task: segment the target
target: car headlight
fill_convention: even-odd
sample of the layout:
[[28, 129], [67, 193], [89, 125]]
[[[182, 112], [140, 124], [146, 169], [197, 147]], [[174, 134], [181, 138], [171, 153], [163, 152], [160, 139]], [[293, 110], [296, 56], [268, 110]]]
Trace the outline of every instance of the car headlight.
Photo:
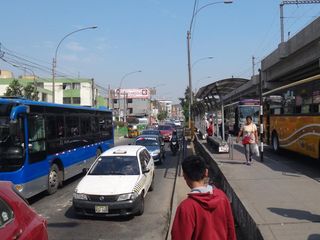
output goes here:
[[156, 155], [160, 154], [160, 150], [157, 150], [153, 151], [151, 155]]
[[88, 200], [88, 198], [86, 194], [80, 193], [73, 193], [73, 198], [75, 199], [84, 200]]
[[132, 193], [123, 194], [119, 195], [119, 196], [117, 200], [118, 201], [133, 200], [137, 198], [138, 197], [138, 193], [134, 192]]

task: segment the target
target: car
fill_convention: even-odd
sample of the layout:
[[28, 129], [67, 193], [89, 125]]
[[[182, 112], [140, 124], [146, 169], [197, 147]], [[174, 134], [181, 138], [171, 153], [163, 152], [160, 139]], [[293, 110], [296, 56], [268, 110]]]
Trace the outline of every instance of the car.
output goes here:
[[90, 168], [87, 173], [79, 183], [76, 188], [73, 195], [73, 207], [77, 215], [92, 216], [98, 216], [109, 217], [135, 215], [142, 215], [144, 211], [144, 202], [148, 191], [152, 191], [154, 187], [154, 164], [153, 159], [145, 147], [134, 145], [125, 145], [112, 148], [102, 153], [95, 161]]
[[164, 141], [161, 139], [163, 138], [158, 136], [160, 135], [141, 135], [137, 137], [135, 143], [137, 145], [145, 146], [149, 152], [153, 159], [156, 164], [157, 162], [161, 165], [165, 157], [165, 148]]
[[148, 130], [143, 130], [141, 133], [141, 135], [155, 135], [159, 136], [160, 140], [161, 140], [162, 144], [164, 144], [164, 140], [162, 135], [161, 134], [159, 130], [155, 129], [146, 129]]
[[174, 129], [171, 125], [159, 125], [158, 129], [163, 137], [164, 141], [170, 141], [172, 136], [172, 131], [173, 133]]
[[26, 200], [16, 191], [12, 182], [6, 181], [0, 181], [0, 233], [1, 239], [38, 240], [48, 240], [47, 225], [47, 220], [40, 216], [31, 208]]
[[175, 126], [179, 126], [180, 128], [181, 124], [180, 120], [175, 120], [174, 123]]

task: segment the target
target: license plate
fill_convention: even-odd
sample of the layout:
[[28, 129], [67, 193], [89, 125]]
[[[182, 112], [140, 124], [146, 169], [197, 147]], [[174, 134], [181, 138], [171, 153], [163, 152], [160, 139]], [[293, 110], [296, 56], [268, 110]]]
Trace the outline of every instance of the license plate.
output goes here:
[[108, 206], [95, 206], [95, 212], [98, 213], [108, 213]]

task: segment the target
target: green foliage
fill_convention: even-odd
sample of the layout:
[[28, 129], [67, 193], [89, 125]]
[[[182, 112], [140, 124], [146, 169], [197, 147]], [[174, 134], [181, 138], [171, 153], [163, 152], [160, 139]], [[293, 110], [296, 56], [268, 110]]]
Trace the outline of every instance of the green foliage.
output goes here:
[[23, 97], [23, 87], [19, 82], [17, 79], [14, 79], [9, 85], [7, 88], [5, 94], [4, 92], [4, 96], [13, 97]]
[[24, 87], [24, 94], [25, 98], [32, 100], [38, 101], [39, 100], [38, 96], [38, 92], [36, 87], [34, 83], [29, 83], [28, 85]]
[[158, 120], [161, 121], [165, 119], [166, 119], [168, 114], [167, 115], [167, 111], [160, 111], [157, 116]]
[[20, 83], [18, 79], [14, 79], [9, 85], [7, 88], [5, 94], [4, 92], [4, 96], [11, 97], [24, 97], [28, 99], [37, 101], [39, 100], [38, 96], [38, 92], [36, 86], [32, 83], [27, 84], [25, 87]]
[[[185, 91], [185, 97], [183, 98], [179, 98], [180, 102], [180, 104], [182, 107], [183, 113], [185, 118], [185, 122], [188, 122], [189, 120], [189, 110], [190, 96], [189, 87], [187, 87]], [[193, 96], [193, 100], [195, 100], [195, 97], [194, 92], [192, 92]]]

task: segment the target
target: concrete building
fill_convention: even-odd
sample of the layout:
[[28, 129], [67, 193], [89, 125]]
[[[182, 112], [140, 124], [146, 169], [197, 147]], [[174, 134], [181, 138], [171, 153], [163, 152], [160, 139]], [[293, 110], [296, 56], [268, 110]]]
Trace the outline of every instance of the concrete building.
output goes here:
[[149, 88], [140, 88], [136, 89], [114, 89], [110, 90], [110, 98], [111, 106], [114, 111], [114, 115], [125, 121], [127, 116], [133, 116], [150, 117], [151, 109], [152, 108], [151, 103], [151, 96]]
[[[65, 104], [69, 104], [85, 106], [107, 106], [107, 89], [95, 84], [93, 79], [70, 79], [60, 78], [55, 80], [55, 103]], [[47, 79], [41, 78], [34, 76], [21, 76], [17, 78], [23, 86], [35, 82], [37, 89], [38, 93], [39, 101], [52, 102], [52, 79]], [[9, 71], [1, 71], [0, 80], [0, 96], [3, 96], [6, 91], [8, 86], [14, 80], [13, 73], [9, 74]]]

